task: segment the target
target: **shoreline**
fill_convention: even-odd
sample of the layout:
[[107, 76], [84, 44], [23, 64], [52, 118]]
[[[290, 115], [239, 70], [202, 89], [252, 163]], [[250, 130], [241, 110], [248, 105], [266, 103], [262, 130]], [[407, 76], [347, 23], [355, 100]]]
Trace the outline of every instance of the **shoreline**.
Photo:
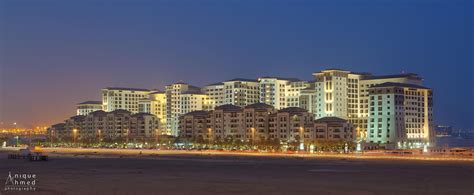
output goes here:
[[[71, 156], [75, 157], [80, 156], [84, 156], [88, 158], [131, 158], [153, 158], [171, 156], [179, 156], [218, 157], [218, 156], [227, 157], [248, 157], [271, 158], [286, 158], [321, 159], [341, 159], [364, 160], [386, 160], [409, 161], [426, 161], [449, 162], [463, 162], [474, 163], [474, 157], [468, 156], [464, 157], [454, 156], [428, 155], [419, 154], [413, 155], [408, 155], [386, 154], [382, 152], [378, 153], [353, 153], [345, 154], [323, 153], [287, 153], [257, 152], [235, 151], [223, 151], [205, 150], [201, 151], [185, 150], [164, 150], [142, 149], [115, 149], [93, 148], [42, 148], [41, 151], [50, 156], [59, 157], [63, 157]], [[0, 148], [0, 153], [5, 153], [18, 151], [21, 148]]]

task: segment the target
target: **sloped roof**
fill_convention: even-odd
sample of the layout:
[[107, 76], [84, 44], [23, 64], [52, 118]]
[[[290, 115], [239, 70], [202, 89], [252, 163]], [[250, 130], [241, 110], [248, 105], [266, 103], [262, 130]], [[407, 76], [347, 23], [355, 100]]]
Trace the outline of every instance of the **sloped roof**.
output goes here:
[[297, 78], [292, 78], [280, 77], [264, 76], [263, 77], [259, 77], [259, 79], [272, 79], [285, 80], [292, 81], [290, 82], [303, 81]]
[[423, 86], [413, 84], [403, 83], [386, 82], [384, 83], [375, 85], [370, 88], [387, 87], [405, 87], [410, 88], [427, 89], [431, 89]]
[[233, 79], [224, 81], [227, 82], [236, 81], [240, 81], [255, 82], [259, 82], [255, 79], [251, 79], [239, 78], [235, 78]]
[[282, 109], [277, 112], [283, 113], [281, 112], [292, 113], [306, 112], [308, 111], [302, 108], [296, 107], [289, 107]]
[[221, 85], [225, 84], [222, 82], [216, 82], [218, 83], [213, 83], [206, 86], [212, 86]]
[[199, 110], [195, 111], [189, 112], [183, 115], [184, 116], [207, 116], [209, 112], [204, 110]]
[[138, 91], [150, 91], [149, 89], [133, 88], [117, 87], [108, 87], [103, 89], [114, 90], [123, 90]]
[[86, 101], [84, 102], [79, 103], [76, 105], [94, 104], [100, 104], [101, 106], [102, 102], [103, 101]]
[[242, 108], [238, 106], [230, 104], [226, 104], [224, 105], [223, 105], [215, 107], [215, 110], [221, 110], [230, 111], [234, 111], [232, 110], [238, 111], [242, 110]]
[[101, 115], [105, 115], [108, 113], [102, 110], [98, 110], [90, 113], [88, 114], [90, 115], [98, 116]]
[[157, 117], [155, 115], [148, 113], [135, 113], [137, 114], [133, 114], [132, 117], [138, 117], [149, 116], [153, 116]]
[[367, 80], [380, 79], [397, 78], [409, 78], [413, 79], [422, 80], [422, 79], [418, 74], [412, 73], [407, 73], [403, 74], [399, 74], [389, 75], [373, 76], [369, 76], [361, 80]]
[[107, 113], [115, 113], [113, 114], [117, 113], [120, 113], [131, 114], [131, 112], [127, 110], [122, 109], [119, 109], [115, 110]]
[[84, 120], [85, 118], [85, 116], [83, 115], [78, 115], [70, 117], [70, 119], [77, 120]]
[[149, 94], [161, 94], [166, 92], [158, 90], [156, 91]]
[[253, 104], [245, 106], [246, 110], [247, 108], [258, 109], [265, 109], [274, 108], [273, 106], [263, 103], [257, 103]]
[[325, 117], [315, 120], [315, 123], [322, 123], [335, 122], [339, 122], [343, 123], [347, 122], [347, 120], [337, 117]]

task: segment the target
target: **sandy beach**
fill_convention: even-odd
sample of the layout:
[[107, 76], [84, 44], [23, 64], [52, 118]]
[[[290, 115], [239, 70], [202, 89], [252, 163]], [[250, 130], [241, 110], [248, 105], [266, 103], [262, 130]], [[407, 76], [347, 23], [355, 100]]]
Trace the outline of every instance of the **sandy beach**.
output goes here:
[[128, 155], [79, 153], [64, 154], [58, 153], [50, 153], [50, 160], [46, 162], [31, 162], [24, 160], [14, 160], [6, 158], [6, 153], [2, 152], [0, 156], [0, 183], [4, 184], [9, 172], [33, 173], [38, 175], [38, 184], [35, 192], [15, 192], [0, 190], [1, 194], [472, 194], [474, 190], [474, 164], [470, 162], [420, 161], [394, 160], [371, 160], [340, 158], [307, 158], [293, 157], [287, 158], [267, 156], [188, 154], [169, 153]]

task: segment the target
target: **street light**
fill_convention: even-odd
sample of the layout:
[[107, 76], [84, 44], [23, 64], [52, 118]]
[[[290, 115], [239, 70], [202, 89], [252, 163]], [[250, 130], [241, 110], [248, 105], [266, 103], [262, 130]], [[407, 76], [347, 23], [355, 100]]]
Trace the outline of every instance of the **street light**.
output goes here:
[[304, 128], [302, 127], [299, 128], [300, 132], [300, 142], [304, 142], [303, 135], [304, 137]]
[[254, 145], [254, 140], [255, 142], [254, 138], [255, 140], [255, 128], [252, 127], [251, 129], [252, 133], [252, 145]]
[[208, 128], [208, 141], [210, 146], [211, 140], [211, 135], [212, 129], [210, 128]]
[[300, 132], [300, 144], [299, 148], [300, 150], [304, 150], [304, 127], [301, 127], [299, 128]]
[[101, 138], [101, 130], [99, 129], [98, 131], [99, 141], [100, 143], [102, 139]]
[[129, 141], [129, 129], [126, 129], [127, 136], [126, 139], [127, 145]]
[[73, 136], [74, 144], [76, 144], [76, 139], [78, 129], [77, 131], [77, 129], [73, 129]]
[[160, 134], [158, 127], [156, 130], [155, 128], [156, 140], [157, 145], [158, 143], [158, 142]]
[[53, 147], [53, 143], [54, 139], [53, 134], [54, 136], [54, 130], [51, 130], [51, 136], [50, 134], [51, 138], [50, 139], [51, 143], [51, 147]]

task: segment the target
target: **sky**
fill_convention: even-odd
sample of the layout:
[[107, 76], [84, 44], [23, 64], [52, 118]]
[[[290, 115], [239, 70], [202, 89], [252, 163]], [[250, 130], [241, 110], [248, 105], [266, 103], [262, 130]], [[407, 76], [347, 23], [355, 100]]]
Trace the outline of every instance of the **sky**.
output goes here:
[[437, 124], [451, 125], [457, 128], [474, 128], [473, 1], [469, 0], [371, 0], [299, 1], [267, 0], [243, 1], [221, 0], [178, 1], [127, 0], [0, 0], [0, 126], [14, 123], [26, 127], [58, 123], [75, 114], [75, 104], [88, 100], [101, 100], [100, 89], [106, 87], [130, 87], [160, 89], [173, 82], [182, 81], [199, 86], [239, 77], [254, 78], [261, 76], [281, 76], [312, 80], [312, 73], [328, 68], [337, 68], [360, 72], [369, 72], [378, 75], [412, 72], [420, 75], [425, 79], [424, 84], [434, 90], [434, 119]]

